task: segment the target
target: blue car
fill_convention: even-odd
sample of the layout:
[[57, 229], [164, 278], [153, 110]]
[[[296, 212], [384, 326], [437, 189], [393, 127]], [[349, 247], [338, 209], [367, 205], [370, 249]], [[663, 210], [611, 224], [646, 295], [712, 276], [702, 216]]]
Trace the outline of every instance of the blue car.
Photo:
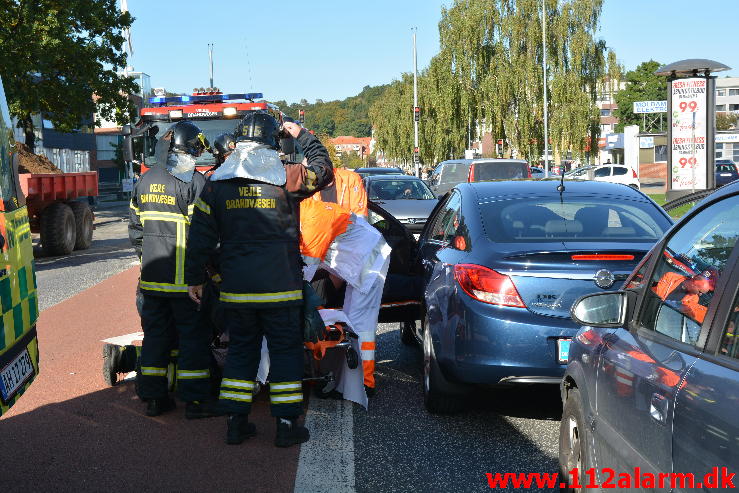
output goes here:
[[419, 255], [422, 266], [424, 291], [422, 323], [417, 327], [412, 322], [401, 325], [401, 338], [405, 343], [421, 342], [424, 354], [424, 394], [426, 407], [432, 412], [449, 413], [460, 409], [471, 386], [543, 383], [558, 384], [564, 373], [570, 342], [579, 327], [570, 319], [570, 306], [581, 296], [592, 291], [618, 289], [644, 255], [672, 224], [668, 215], [655, 203], [641, 192], [620, 184], [585, 182], [565, 182], [565, 190], [558, 191], [559, 181], [511, 181], [460, 184], [439, 202], [419, 239]]
[[[736, 418], [739, 401], [739, 265], [739, 183], [727, 185], [698, 204], [652, 249], [629, 278], [621, 292], [590, 294], [574, 304], [571, 317], [582, 327], [573, 341], [561, 390], [564, 407], [560, 431], [560, 476], [568, 482], [571, 490], [577, 490], [571, 470], [579, 470], [579, 483], [590, 482], [605, 486], [611, 471], [631, 475], [629, 488], [641, 487], [641, 491], [728, 490], [739, 483], [735, 478], [731, 487], [728, 476], [739, 471], [739, 423]], [[659, 484], [659, 474], [676, 476], [668, 476], [667, 483]], [[635, 484], [634, 470], [645, 483]]]

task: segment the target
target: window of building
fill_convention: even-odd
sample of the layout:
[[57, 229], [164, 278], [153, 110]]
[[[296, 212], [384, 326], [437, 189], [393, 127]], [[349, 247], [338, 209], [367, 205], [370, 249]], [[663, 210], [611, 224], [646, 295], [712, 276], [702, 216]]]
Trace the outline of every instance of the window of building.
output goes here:
[[611, 116], [611, 110], [609, 109], [601, 109], [600, 112], [600, 114], [602, 117], [606, 117]]
[[739, 104], [730, 104], [729, 107], [729, 111], [739, 111]]
[[667, 160], [667, 145], [655, 145], [654, 149], [655, 153], [655, 162], [666, 162]]
[[732, 155], [732, 161], [737, 162], [739, 162], [739, 148], [735, 147], [733, 150]]
[[725, 89], [719, 89], [716, 91], [716, 95], [720, 97], [725, 96]]
[[722, 105], [716, 105], [716, 111], [718, 112], [722, 112], [726, 111], [726, 105], [724, 104], [720, 104]]
[[731, 96], [739, 96], [739, 88], [735, 89], [729, 89], [728, 91], [728, 95]]

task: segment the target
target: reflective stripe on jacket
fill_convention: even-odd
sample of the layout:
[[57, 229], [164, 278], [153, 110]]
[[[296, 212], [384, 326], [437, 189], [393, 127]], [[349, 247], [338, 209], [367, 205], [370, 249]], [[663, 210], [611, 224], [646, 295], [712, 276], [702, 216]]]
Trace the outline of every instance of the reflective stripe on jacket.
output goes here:
[[140, 287], [147, 294], [162, 296], [187, 296], [187, 286], [185, 282], [185, 260], [189, 225], [195, 202], [206, 181], [202, 175], [195, 173], [191, 182], [186, 183], [174, 177], [162, 167], [155, 167], [143, 174], [133, 190], [130, 206], [129, 236], [138, 256], [142, 260]]

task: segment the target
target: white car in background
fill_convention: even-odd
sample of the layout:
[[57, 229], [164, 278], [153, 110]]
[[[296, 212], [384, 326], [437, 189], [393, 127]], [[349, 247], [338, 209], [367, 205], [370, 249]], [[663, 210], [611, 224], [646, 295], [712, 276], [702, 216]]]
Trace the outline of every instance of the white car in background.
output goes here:
[[636, 171], [633, 169], [624, 165], [614, 164], [597, 166], [592, 172], [593, 180], [624, 184], [638, 190], [640, 189], [640, 183]]

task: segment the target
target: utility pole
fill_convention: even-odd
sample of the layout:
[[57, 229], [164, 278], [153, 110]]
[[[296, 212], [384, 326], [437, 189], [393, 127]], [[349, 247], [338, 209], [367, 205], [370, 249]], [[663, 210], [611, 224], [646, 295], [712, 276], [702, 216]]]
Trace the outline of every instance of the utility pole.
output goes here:
[[548, 129], [548, 106], [547, 81], [546, 32], [546, 0], [542, 0], [542, 27], [543, 55], [543, 80], [544, 86], [543, 90], [544, 102], [543, 114], [544, 124], [544, 147], [545, 169], [545, 177], [549, 177], [549, 160]]
[[419, 144], [419, 126], [420, 110], [418, 106], [417, 75], [417, 60], [416, 37], [417, 28], [413, 27], [413, 55], [414, 77], [414, 153], [415, 175], [420, 178], [420, 167]]
[[211, 42], [209, 45], [208, 43], [209, 50], [210, 72], [210, 88], [214, 88], [213, 66], [213, 45]]

